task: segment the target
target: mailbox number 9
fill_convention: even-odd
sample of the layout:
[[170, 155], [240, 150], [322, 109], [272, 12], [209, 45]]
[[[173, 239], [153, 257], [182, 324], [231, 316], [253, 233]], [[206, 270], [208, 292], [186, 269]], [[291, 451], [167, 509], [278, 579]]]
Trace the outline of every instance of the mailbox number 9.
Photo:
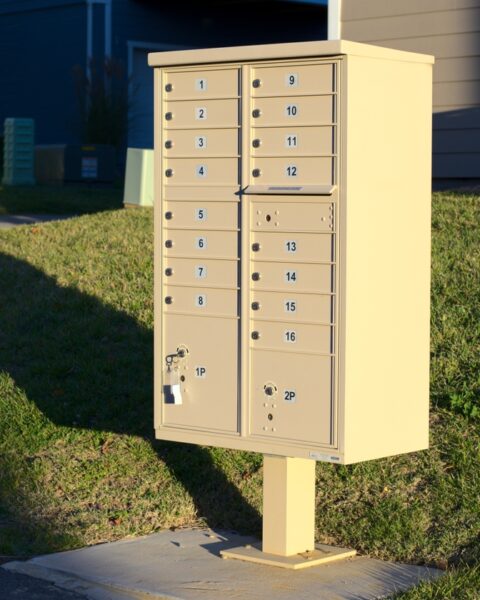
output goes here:
[[286, 86], [289, 87], [296, 87], [298, 84], [298, 74], [294, 73], [291, 73], [286, 75]]

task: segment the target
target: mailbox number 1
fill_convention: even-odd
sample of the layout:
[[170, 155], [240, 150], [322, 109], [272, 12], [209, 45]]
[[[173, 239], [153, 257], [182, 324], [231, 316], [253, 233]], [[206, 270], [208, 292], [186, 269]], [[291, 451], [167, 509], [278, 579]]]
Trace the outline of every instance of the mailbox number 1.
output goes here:
[[195, 87], [196, 91], [206, 91], [207, 89], [207, 79], [203, 78], [201, 78], [195, 80]]

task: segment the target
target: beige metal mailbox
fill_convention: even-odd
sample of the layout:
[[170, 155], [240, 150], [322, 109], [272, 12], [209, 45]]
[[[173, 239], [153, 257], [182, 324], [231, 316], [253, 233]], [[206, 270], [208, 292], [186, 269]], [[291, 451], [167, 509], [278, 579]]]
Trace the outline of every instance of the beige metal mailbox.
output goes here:
[[[264, 502], [276, 502], [293, 480], [312, 481], [314, 460], [350, 463], [428, 448], [430, 214], [432, 57], [343, 41], [326, 41], [156, 53], [148, 58], [155, 71], [155, 425], [157, 438], [263, 452], [266, 456], [266, 481], [281, 472], [288, 486], [270, 485]], [[311, 529], [311, 508], [284, 496], [285, 506], [297, 506], [306, 516], [292, 516], [290, 507], [283, 509], [290, 524], [280, 542], [271, 531], [262, 549], [275, 555], [292, 555], [313, 540], [291, 532]], [[291, 457], [275, 464], [275, 457]]]

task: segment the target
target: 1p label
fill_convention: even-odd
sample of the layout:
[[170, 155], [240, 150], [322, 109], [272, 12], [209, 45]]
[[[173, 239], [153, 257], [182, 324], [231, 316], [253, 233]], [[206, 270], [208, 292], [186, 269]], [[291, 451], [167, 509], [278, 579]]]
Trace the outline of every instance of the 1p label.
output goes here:
[[195, 369], [195, 377], [205, 379], [206, 377], [206, 367], [202, 366], [196, 366]]

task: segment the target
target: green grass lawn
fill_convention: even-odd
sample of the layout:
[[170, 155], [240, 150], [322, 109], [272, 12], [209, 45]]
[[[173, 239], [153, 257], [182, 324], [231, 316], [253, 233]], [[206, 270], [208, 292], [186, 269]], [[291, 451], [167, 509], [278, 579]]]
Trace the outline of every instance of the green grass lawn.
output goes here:
[[51, 186], [43, 185], [19, 187], [4, 186], [0, 185], [0, 214], [22, 214], [26, 213], [41, 214], [80, 214], [91, 213], [121, 208], [123, 203], [123, 189], [119, 186], [112, 187], [84, 186]]
[[[152, 532], [167, 527], [206, 525], [259, 534], [261, 529], [262, 458], [257, 454], [152, 441], [152, 266], [152, 210], [108, 211], [63, 222], [14, 229], [0, 233], [0, 555], [22, 556], [71, 548]], [[355, 547], [361, 553], [388, 559], [439, 566], [449, 571], [443, 579], [399, 596], [403, 600], [480, 599], [480, 357], [480, 197], [437, 194], [434, 199], [432, 309], [431, 450], [352, 466], [317, 464], [317, 541]]]

